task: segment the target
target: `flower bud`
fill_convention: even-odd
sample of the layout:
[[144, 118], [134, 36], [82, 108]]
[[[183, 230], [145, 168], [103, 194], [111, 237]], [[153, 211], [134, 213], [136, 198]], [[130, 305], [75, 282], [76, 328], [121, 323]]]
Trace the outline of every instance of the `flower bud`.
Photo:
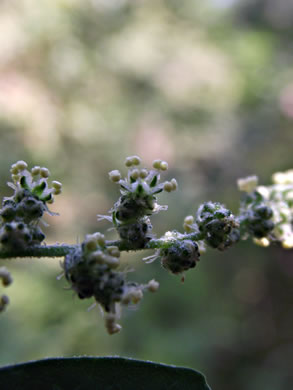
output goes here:
[[172, 183], [168, 181], [167, 180], [164, 184], [164, 188], [163, 186], [164, 191], [168, 192], [172, 192], [174, 189], [174, 187]]
[[188, 216], [186, 216], [184, 220], [184, 224], [186, 224], [190, 225], [194, 223], [194, 217], [190, 215]]
[[133, 156], [131, 157], [132, 165], [140, 165], [141, 161], [140, 157], [136, 156]]
[[15, 164], [19, 172], [20, 171], [25, 170], [28, 166], [26, 162], [22, 160], [19, 161], [15, 163], [17, 164]]
[[262, 238], [253, 238], [253, 242], [257, 245], [263, 247], [268, 247], [270, 245], [270, 241], [266, 238], [264, 237]]
[[97, 232], [92, 235], [95, 239], [98, 244], [103, 247], [105, 244], [105, 237], [102, 233], [98, 232]]
[[31, 169], [31, 174], [34, 176], [38, 176], [36, 175], [40, 174], [40, 168], [41, 170], [40, 166], [36, 166]]
[[282, 247], [285, 249], [292, 249], [293, 247], [293, 235], [288, 236], [285, 240], [284, 239], [281, 243]]
[[17, 175], [19, 172], [19, 170], [17, 164], [15, 163], [16, 164], [12, 164], [11, 167], [10, 171], [13, 175]]
[[130, 176], [133, 180], [137, 180], [139, 178], [140, 174], [139, 170], [137, 169], [133, 169], [131, 172]]
[[164, 171], [168, 170], [168, 163], [165, 161], [161, 161], [160, 166], [160, 170]]
[[145, 179], [148, 175], [149, 173], [147, 169], [141, 169], [140, 172], [139, 176], [141, 177], [139, 178]]
[[159, 283], [153, 279], [152, 280], [148, 282], [147, 287], [148, 291], [152, 292], [156, 292], [157, 291], [159, 287]]
[[119, 258], [120, 256], [120, 252], [117, 246], [108, 246], [107, 249], [107, 251], [111, 256]]
[[256, 176], [248, 176], [250, 177], [242, 178], [238, 179], [237, 182], [238, 187], [240, 191], [243, 191], [249, 193], [253, 191], [254, 191], [258, 184], [258, 177]]
[[105, 325], [107, 330], [110, 335], [120, 332], [120, 331], [122, 327], [116, 322], [117, 318], [117, 315], [113, 313], [107, 313], [105, 316]]
[[52, 187], [56, 190], [61, 190], [62, 186], [62, 183], [58, 181], [52, 181]]
[[175, 178], [173, 178], [172, 180], [171, 178], [171, 183], [173, 187], [173, 191], [177, 189], [178, 188], [178, 184]]
[[40, 175], [44, 178], [48, 178], [50, 175], [50, 173], [48, 169], [44, 167], [43, 166], [40, 170]]
[[152, 165], [154, 166], [152, 167], [158, 170], [162, 169], [161, 168], [161, 166], [162, 160], [154, 160]]
[[136, 304], [143, 298], [143, 294], [141, 290], [139, 289], [135, 289], [129, 292], [129, 293], [131, 300], [134, 304]]
[[121, 175], [119, 171], [117, 170], [111, 170], [113, 171], [109, 172], [109, 177], [112, 182], [119, 182], [121, 179]]

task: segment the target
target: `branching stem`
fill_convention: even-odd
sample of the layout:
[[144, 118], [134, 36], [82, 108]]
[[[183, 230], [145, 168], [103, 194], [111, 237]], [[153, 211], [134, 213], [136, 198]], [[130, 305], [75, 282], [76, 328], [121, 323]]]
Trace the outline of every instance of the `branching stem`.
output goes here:
[[[54, 244], [56, 245], [42, 245], [34, 246], [29, 248], [16, 250], [0, 250], [0, 259], [8, 259], [22, 257], [35, 257], [39, 258], [46, 257], [53, 257], [51, 258], [63, 257], [78, 248], [78, 245]], [[106, 246], [117, 246], [120, 251], [128, 251], [135, 250], [152, 249], [169, 248], [174, 244], [174, 240], [158, 239], [153, 239], [147, 243], [144, 248], [132, 248], [129, 242], [122, 240], [106, 241]], [[176, 240], [184, 240], [188, 239], [196, 241], [202, 239], [201, 234], [199, 233], [191, 233], [189, 234], [179, 234]]]

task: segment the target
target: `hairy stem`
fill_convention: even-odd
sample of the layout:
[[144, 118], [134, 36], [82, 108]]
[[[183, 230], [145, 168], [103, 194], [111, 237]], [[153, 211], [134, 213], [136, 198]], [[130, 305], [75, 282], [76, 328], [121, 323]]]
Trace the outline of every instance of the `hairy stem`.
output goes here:
[[[10, 258], [29, 257], [39, 257], [37, 258], [45, 257], [63, 257], [72, 251], [78, 248], [78, 244], [74, 245], [57, 244], [53, 245], [45, 245], [33, 246], [25, 249], [11, 250], [4, 249], [0, 250], [0, 259]], [[132, 248], [129, 242], [122, 240], [110, 241], [106, 241], [106, 246], [117, 246], [120, 251], [140, 250], [147, 249], [152, 249], [167, 248], [173, 246], [175, 239], [169, 240], [162, 238], [159, 239], [153, 239], [147, 243], [144, 248]], [[194, 240], [194, 241], [202, 239], [201, 234], [199, 233], [192, 233], [188, 234], [180, 234], [175, 240]]]

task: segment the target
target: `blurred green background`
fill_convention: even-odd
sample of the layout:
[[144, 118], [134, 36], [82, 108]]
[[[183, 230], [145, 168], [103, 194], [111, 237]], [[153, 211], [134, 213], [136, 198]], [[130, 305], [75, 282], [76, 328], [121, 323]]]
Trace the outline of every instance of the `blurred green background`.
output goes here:
[[[148, 167], [155, 158], [167, 159], [170, 168], [165, 178], [177, 177], [179, 192], [160, 196], [160, 204], [169, 204], [169, 210], [153, 218], [154, 231], [159, 235], [172, 228], [181, 230], [184, 216], [194, 213], [201, 202], [207, 200], [220, 201], [236, 212], [240, 196], [235, 183], [237, 178], [256, 173], [262, 183], [268, 183], [273, 172], [293, 167], [293, 4], [291, 0], [45, 0], [40, 3], [32, 0], [0, 0], [0, 149], [1, 195], [8, 196], [12, 192], [4, 184], [9, 178], [9, 165], [20, 159], [50, 168], [53, 179], [63, 182], [64, 192], [50, 208], [61, 213], [59, 217], [47, 217], [47, 243], [81, 241], [85, 234], [100, 230], [115, 238], [106, 222], [97, 222], [96, 213], [106, 214], [118, 197], [117, 187], [108, 180], [108, 170], [122, 169], [126, 155], [138, 154]], [[123, 265], [136, 268], [130, 278], [145, 282], [154, 277], [162, 284], [157, 295], [147, 294], [137, 310], [124, 310], [122, 319], [123, 331], [111, 337], [107, 336], [99, 310], [86, 311], [91, 302], [80, 301], [64, 288], [67, 282], [55, 280], [61, 269], [57, 259], [4, 261], [14, 276], [14, 284], [5, 291], [10, 296], [11, 304], [0, 320], [0, 365], [51, 356], [118, 355], [192, 367], [203, 371], [213, 389], [238, 390], [287, 390], [293, 387], [293, 292], [292, 285], [293, 267], [292, 252], [273, 247], [268, 249], [256, 247], [249, 242], [242, 242], [225, 253], [209, 250], [194, 270], [187, 273], [185, 282], [163, 270], [158, 263], [143, 265], [142, 254], [123, 254]]]

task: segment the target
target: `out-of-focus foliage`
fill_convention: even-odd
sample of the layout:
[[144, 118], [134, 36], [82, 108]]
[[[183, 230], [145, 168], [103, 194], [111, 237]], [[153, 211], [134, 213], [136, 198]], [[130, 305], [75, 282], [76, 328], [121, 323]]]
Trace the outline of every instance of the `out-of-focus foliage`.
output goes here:
[[[293, 8], [290, 0], [189, 1], [161, 0], [49, 0], [40, 3], [32, 0], [1, 0], [0, 5], [0, 150], [1, 195], [10, 196], [10, 190], [5, 187], [11, 163], [22, 158], [29, 163], [48, 166], [56, 179], [63, 182], [64, 193], [51, 208], [62, 216], [48, 219], [48, 244], [55, 241], [72, 243], [97, 230], [105, 232], [108, 226], [96, 220], [96, 214], [106, 214], [118, 197], [115, 186], [108, 180], [107, 172], [120, 167], [126, 155], [137, 154], [150, 163], [155, 157], [169, 161], [170, 176], [178, 179], [179, 191], [168, 196], [162, 195], [159, 202], [169, 204], [169, 210], [154, 220], [154, 231], [161, 235], [166, 229], [180, 228], [185, 215], [194, 213], [199, 203], [208, 200], [224, 202], [231, 209], [238, 207], [237, 178], [255, 173], [266, 183], [272, 172], [293, 168], [292, 145], [293, 94], [292, 47]], [[211, 252], [204, 255], [194, 271], [190, 271], [183, 285], [156, 264], [143, 265], [140, 255], [126, 254], [123, 258], [126, 266], [135, 267], [136, 278], [146, 281], [154, 277], [161, 282], [160, 292], [154, 296], [146, 296], [138, 312], [130, 311], [121, 319], [126, 325], [122, 333], [113, 337], [107, 337], [97, 310], [86, 313], [87, 304], [72, 297], [72, 292], [61, 290], [67, 284], [54, 278], [59, 272], [58, 260], [38, 261], [19, 260], [7, 262], [16, 282], [8, 289], [12, 304], [0, 320], [1, 365], [49, 356], [96, 355], [122, 355], [194, 367], [205, 373], [212, 388], [248, 390], [280, 390], [292, 387], [293, 334], [292, 291], [292, 252], [274, 248], [265, 249], [242, 243], [225, 253]]]

